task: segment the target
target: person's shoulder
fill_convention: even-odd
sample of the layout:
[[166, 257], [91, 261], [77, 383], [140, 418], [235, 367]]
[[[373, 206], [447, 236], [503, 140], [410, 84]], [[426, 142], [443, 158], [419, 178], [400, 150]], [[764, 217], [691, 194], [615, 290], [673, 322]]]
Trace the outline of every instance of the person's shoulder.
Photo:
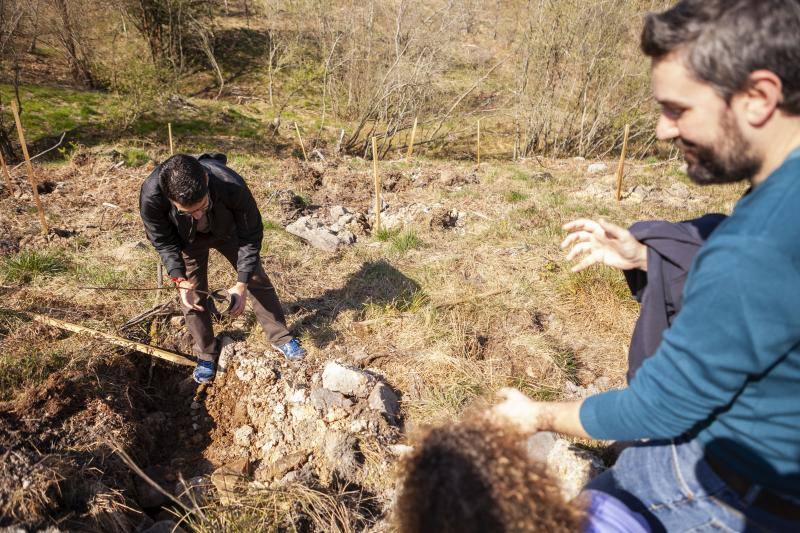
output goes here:
[[163, 198], [163, 196], [160, 185], [159, 177], [159, 173], [161, 166], [157, 165], [153, 171], [143, 180], [140, 190], [141, 199], [154, 200]]
[[758, 241], [763, 244], [787, 249], [793, 255], [800, 255], [800, 242], [797, 238], [797, 229], [800, 225], [800, 159], [783, 166], [760, 185], [739, 201], [731, 216], [725, 221], [715, 233], [712, 241], [722, 237], [731, 239], [738, 237], [754, 242]]

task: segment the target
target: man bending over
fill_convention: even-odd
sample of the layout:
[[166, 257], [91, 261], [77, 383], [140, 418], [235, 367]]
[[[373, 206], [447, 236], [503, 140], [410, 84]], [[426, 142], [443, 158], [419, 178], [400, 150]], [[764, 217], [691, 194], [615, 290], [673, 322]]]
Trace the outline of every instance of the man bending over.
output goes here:
[[243, 313], [248, 293], [252, 296], [255, 314], [269, 342], [289, 360], [301, 360], [306, 353], [297, 340], [289, 333], [279, 299], [259, 260], [263, 232], [262, 217], [251, 193], [241, 176], [226, 166], [227, 159], [223, 154], [203, 155], [198, 158], [180, 154], [169, 158], [152, 172], [142, 185], [140, 195], [140, 212], [148, 238], [158, 252], [169, 275], [178, 287], [187, 327], [192, 337], [198, 362], [192, 376], [198, 384], [213, 380], [219, 348], [213, 333], [208, 294], [208, 261], [210, 248], [217, 250], [237, 269], [236, 283], [228, 290], [232, 301], [230, 315], [235, 317]]

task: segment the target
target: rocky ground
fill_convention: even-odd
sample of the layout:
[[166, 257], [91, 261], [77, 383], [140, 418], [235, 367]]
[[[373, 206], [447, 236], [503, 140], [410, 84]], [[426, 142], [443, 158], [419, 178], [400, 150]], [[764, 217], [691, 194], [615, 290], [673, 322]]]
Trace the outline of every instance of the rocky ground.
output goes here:
[[[14, 192], [0, 188], [0, 254], [3, 265], [18, 264], [23, 257], [53, 260], [59, 269], [6, 280], [0, 289], [1, 372], [18, 379], [0, 404], [0, 528], [163, 532], [179, 525], [186, 530], [263, 529], [267, 519], [279, 530], [388, 530], [397, 459], [409, 450], [409, 435], [424, 424], [453, 419], [476, 402], [488, 400], [497, 387], [514, 385], [541, 399], [576, 398], [622, 384], [627, 337], [637, 310], [630, 304], [623, 281], [605, 272], [574, 277], [560, 263], [560, 225], [573, 217], [603, 215], [622, 223], [645, 218], [678, 218], [726, 208], [739, 192], [726, 189], [720, 199], [680, 180], [664, 167], [633, 167], [618, 205], [612, 172], [579, 160], [475, 166], [440, 162], [388, 162], [382, 165], [381, 232], [376, 231], [371, 163], [355, 159], [306, 162], [295, 159], [231, 158], [230, 165], [244, 174], [265, 216], [264, 263], [287, 309], [290, 325], [310, 351], [304, 362], [291, 365], [270, 350], [250, 313], [235, 321], [222, 317], [216, 327], [223, 346], [216, 382], [199, 390], [187, 377], [187, 369], [32, 323], [18, 312], [38, 312], [188, 354], [191, 342], [169, 293], [105, 291], [87, 288], [110, 285], [135, 289], [153, 287], [156, 261], [138, 220], [136, 190], [151, 167], [127, 168], [114, 148], [79, 149], [67, 165], [41, 168], [42, 195], [53, 230], [43, 236], [22, 180]], [[530, 453], [545, 463], [570, 499], [609, 459], [598, 443], [572, 442], [542, 433], [529, 442]], [[221, 287], [231, 276], [230, 267], [214, 258], [211, 267], [212, 285]]]

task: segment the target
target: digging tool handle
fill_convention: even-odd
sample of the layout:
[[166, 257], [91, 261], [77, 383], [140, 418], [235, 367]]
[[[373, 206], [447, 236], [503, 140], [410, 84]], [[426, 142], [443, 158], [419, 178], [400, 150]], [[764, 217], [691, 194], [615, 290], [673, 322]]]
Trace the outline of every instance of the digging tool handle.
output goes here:
[[82, 333], [87, 334], [95, 338], [100, 339], [115, 345], [134, 350], [177, 364], [187, 366], [194, 367], [195, 363], [189, 359], [181, 355], [156, 347], [133, 341], [113, 335], [42, 315], [34, 313], [27, 313], [36, 321], [58, 328], [77, 333]]

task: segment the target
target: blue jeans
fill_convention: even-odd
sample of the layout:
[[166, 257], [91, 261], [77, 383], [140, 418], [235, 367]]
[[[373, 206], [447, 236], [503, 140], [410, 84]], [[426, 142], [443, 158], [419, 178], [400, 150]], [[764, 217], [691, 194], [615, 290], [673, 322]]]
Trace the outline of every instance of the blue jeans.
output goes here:
[[800, 522], [789, 521], [776, 517], [750, 505], [719, 478], [705, 461], [702, 448], [695, 440], [681, 442], [677, 441], [654, 441], [636, 444], [624, 450], [613, 467], [590, 482], [586, 488], [608, 493], [624, 502], [627, 506], [645, 517], [653, 531], [685, 532], [754, 531], [800, 531]]

